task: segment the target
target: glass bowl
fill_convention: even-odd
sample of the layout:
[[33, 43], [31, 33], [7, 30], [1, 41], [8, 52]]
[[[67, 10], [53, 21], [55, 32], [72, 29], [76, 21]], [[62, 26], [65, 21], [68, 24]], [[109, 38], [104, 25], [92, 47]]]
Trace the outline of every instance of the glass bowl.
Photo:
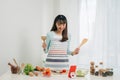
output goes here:
[[83, 77], [88, 74], [89, 70], [84, 68], [77, 68], [76, 71], [76, 76], [79, 77]]

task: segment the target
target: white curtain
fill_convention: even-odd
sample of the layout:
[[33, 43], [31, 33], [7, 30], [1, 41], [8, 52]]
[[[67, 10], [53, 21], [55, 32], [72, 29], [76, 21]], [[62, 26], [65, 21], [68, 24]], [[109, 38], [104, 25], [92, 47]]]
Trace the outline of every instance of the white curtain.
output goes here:
[[120, 35], [119, 37], [120, 31], [119, 33], [120, 27], [119, 28], [120, 24], [119, 22], [120, 18], [119, 12], [120, 14], [119, 5], [120, 1], [118, 0], [82, 0], [80, 4], [80, 38], [81, 42], [82, 40], [82, 39], [87, 37], [88, 38], [88, 42], [83, 46], [81, 48], [80, 53], [78, 59], [79, 57], [78, 65], [87, 65], [87, 67], [89, 66], [89, 62], [92, 61], [94, 61], [97, 66], [101, 60], [104, 64], [104, 67], [108, 67], [117, 68], [120, 66], [119, 61], [120, 61], [119, 57], [120, 59]]

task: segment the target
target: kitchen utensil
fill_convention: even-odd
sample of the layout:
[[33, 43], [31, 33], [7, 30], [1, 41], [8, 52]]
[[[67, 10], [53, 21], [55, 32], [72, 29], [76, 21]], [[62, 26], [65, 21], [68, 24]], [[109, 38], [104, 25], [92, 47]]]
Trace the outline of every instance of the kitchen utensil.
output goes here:
[[79, 48], [85, 44], [88, 40], [87, 38], [84, 38], [78, 47]]

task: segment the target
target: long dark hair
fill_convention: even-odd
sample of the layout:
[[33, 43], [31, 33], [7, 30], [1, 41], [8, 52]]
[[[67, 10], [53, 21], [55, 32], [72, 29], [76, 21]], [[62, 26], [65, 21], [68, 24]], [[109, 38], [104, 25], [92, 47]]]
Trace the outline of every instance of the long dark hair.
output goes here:
[[66, 27], [63, 31], [62, 33], [62, 37], [61, 42], [63, 42], [67, 40], [68, 40], [68, 35], [67, 24], [67, 20], [65, 16], [63, 15], [60, 15], [56, 16], [56, 17], [54, 21], [53, 25], [51, 29], [51, 31], [57, 31], [56, 22], [57, 24], [57, 22], [61, 24], [65, 24], [66, 22]]

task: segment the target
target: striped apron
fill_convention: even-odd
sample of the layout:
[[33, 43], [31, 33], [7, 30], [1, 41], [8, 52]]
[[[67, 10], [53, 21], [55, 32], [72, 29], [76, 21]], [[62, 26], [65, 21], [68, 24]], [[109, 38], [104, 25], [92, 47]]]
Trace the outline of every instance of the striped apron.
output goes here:
[[49, 49], [45, 64], [45, 67], [49, 67], [51, 70], [55, 70], [68, 69], [69, 67], [69, 61], [67, 53], [67, 44], [68, 46], [67, 41], [63, 42], [61, 42], [57, 40], [51, 40], [54, 42], [50, 42], [53, 44], [49, 47], [51, 48]]

